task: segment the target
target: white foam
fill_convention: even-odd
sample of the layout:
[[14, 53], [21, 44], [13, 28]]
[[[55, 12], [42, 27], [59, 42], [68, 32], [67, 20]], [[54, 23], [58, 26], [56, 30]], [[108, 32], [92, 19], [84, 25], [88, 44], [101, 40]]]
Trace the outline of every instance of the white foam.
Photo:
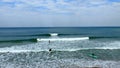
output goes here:
[[[82, 50], [95, 49], [100, 49], [101, 50], [102, 49], [107, 50], [107, 49], [111, 50], [120, 49], [120, 47], [97, 47], [93, 48], [82, 48], [70, 49], [51, 49], [54, 51], [75, 51]], [[37, 50], [20, 50], [8, 49], [2, 50], [4, 49], [0, 50], [1, 53], [9, 52], [14, 53], [29, 52], [39, 52], [44, 51], [49, 52], [49, 49]]]
[[[49, 60], [43, 60], [39, 59], [39, 56], [36, 56], [37, 58], [32, 58], [34, 57], [29, 56], [27, 56], [31, 58], [26, 58], [20, 59], [18, 60], [22, 60], [22, 61], [18, 61], [14, 60], [10, 62], [7, 61], [3, 59], [5, 61], [1, 61], [0, 59], [1, 65], [0, 63], [1, 68], [120, 68], [120, 61], [116, 61], [102, 60], [93, 60], [79, 59], [68, 59], [70, 58], [66, 59], [61, 59], [51, 60], [47, 59]], [[29, 63], [23, 63], [23, 61], [29, 61]], [[10, 55], [9, 57], [5, 57], [6, 59], [10, 58]], [[40, 61], [38, 62], [36, 62], [36, 61], [36, 59], [38, 60], [37, 61]], [[16, 58], [17, 57], [13, 58], [16, 59]]]
[[69, 41], [82, 40], [86, 40], [90, 38], [88, 37], [82, 37], [78, 38], [43, 38], [45, 39], [41, 38], [43, 39], [38, 38], [37, 41]]
[[5, 52], [15, 53], [28, 52], [35, 52], [46, 51], [44, 50], [0, 50], [1, 53], [7, 53]]
[[[23, 52], [34, 52], [47, 51], [48, 52], [51, 47], [53, 51], [76, 51], [81, 50], [96, 49], [101, 49], [99, 50], [103, 49], [104, 50], [108, 49], [112, 50], [116, 49], [120, 49], [120, 42], [119, 41], [105, 42], [103, 43], [99, 42], [101, 43], [96, 42], [92, 42], [88, 40], [84, 41], [74, 41], [68, 42], [70, 41], [66, 41], [62, 40], [64, 41], [56, 41], [49, 43], [47, 42], [49, 41], [45, 41], [32, 44], [28, 44], [26, 45], [27, 44], [23, 45], [19, 46], [19, 45], [8, 47], [0, 48], [0, 52], [12, 52], [16, 53]], [[95, 44], [97, 45], [94, 45]]]
[[120, 47], [97, 47], [93, 48], [82, 48], [70, 49], [56, 49], [56, 51], [72, 51], [85, 50], [92, 49], [96, 49], [103, 50], [101, 49], [105, 50], [109, 49], [110, 50], [120, 49]]
[[58, 33], [50, 33], [51, 36], [58, 36]]

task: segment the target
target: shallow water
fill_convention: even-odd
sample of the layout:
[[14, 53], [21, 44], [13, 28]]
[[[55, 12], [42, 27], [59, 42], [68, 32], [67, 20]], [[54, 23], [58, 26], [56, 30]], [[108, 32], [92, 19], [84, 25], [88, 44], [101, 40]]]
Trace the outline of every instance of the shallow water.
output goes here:
[[91, 59], [87, 58], [81, 58], [83, 59], [75, 58], [64, 58], [60, 59], [60, 57], [58, 60], [58, 58], [47, 53], [37, 53], [32, 52], [28, 53], [7, 53], [1, 54], [0, 59], [1, 63], [0, 61], [0, 67], [3, 68], [17, 68], [15, 67], [20, 68], [79, 68], [92, 67], [107, 68], [119, 68], [120, 64], [120, 61], [106, 60]]

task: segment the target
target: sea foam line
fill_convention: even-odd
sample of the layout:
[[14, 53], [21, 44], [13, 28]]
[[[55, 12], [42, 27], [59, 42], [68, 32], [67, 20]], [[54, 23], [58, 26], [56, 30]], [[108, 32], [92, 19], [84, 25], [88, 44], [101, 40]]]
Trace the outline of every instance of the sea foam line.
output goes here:
[[88, 37], [81, 37], [79, 38], [43, 38], [45, 39], [41, 38], [42, 39], [38, 38], [37, 37], [37, 41], [69, 41], [82, 40], [86, 40], [90, 38]]
[[46, 51], [44, 50], [0, 50], [0, 53], [5, 53], [9, 52], [11, 53], [15, 53], [28, 52], [37, 52]]
[[[52, 49], [53, 53], [55, 51], [72, 51], [70, 52], [74, 51], [85, 50], [94, 49], [105, 50], [109, 49], [110, 50], [120, 49], [120, 47], [97, 47], [93, 48], [83, 48], [71, 49]], [[9, 49], [11, 50], [7, 49], [8, 50], [3, 49], [5, 50], [0, 50], [0, 53], [4, 53], [8, 52], [15, 53], [28, 52], [40, 52], [44, 51], [49, 52], [49, 49], [41, 50], [15, 50]]]

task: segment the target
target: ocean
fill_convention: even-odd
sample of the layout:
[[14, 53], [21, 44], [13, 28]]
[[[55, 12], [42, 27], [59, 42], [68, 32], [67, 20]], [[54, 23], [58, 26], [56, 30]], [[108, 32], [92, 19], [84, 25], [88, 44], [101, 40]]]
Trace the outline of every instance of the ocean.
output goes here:
[[96, 68], [120, 68], [120, 27], [6, 27], [2, 28], [0, 28], [0, 68]]

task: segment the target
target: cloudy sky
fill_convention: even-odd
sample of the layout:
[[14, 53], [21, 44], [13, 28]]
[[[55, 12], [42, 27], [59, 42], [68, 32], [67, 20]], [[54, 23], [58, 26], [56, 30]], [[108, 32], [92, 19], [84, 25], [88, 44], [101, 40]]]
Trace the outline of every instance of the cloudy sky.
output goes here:
[[120, 26], [120, 0], [0, 0], [0, 27], [45, 27], [68, 26]]

